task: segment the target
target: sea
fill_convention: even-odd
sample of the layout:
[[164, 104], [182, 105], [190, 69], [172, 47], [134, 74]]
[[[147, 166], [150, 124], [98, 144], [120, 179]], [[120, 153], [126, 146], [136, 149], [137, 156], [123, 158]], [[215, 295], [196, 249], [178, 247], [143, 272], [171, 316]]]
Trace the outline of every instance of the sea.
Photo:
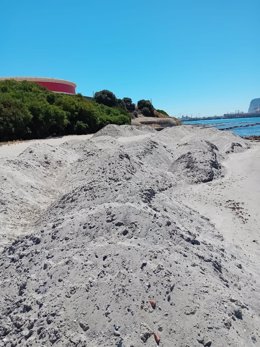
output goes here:
[[203, 120], [196, 120], [192, 121], [188, 120], [186, 121], [182, 121], [182, 124], [203, 125], [207, 127], [214, 127], [221, 130], [228, 130], [239, 136], [243, 137], [254, 136], [260, 136], [260, 115], [259, 117], [237, 118], [232, 118]]

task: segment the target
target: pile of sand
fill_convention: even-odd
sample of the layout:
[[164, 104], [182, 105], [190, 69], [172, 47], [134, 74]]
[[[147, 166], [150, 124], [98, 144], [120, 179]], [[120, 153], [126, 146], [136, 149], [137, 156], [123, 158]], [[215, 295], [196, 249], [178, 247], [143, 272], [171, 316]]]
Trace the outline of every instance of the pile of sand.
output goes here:
[[[229, 248], [222, 234], [207, 217], [182, 202], [180, 195], [191, 186], [199, 186], [225, 176], [226, 172], [223, 162], [230, 152], [247, 150], [249, 146], [246, 141], [231, 134], [209, 129], [201, 129], [187, 126], [172, 128], [157, 132], [144, 128], [108, 126], [87, 141], [74, 141], [55, 146], [44, 144], [30, 147], [14, 159], [1, 162], [0, 173], [1, 198], [0, 202], [1, 242], [4, 248], [0, 257], [0, 346], [115, 346], [122, 347], [157, 346], [251, 346], [259, 344], [259, 316], [254, 305], [258, 300], [255, 290], [259, 284], [254, 282], [250, 272], [244, 271], [242, 253]], [[22, 235], [11, 244], [9, 240], [18, 234]]]

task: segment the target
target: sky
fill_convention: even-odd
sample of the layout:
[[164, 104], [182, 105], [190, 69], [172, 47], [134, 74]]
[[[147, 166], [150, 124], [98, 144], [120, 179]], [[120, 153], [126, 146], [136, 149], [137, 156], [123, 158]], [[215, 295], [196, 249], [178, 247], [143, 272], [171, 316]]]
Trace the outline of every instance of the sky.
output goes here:
[[135, 103], [141, 99], [150, 99], [156, 108], [163, 109], [172, 115], [212, 116], [230, 112], [240, 111], [247, 112], [250, 100], [260, 96], [260, 0], [83, 0], [0, 0], [0, 76], [52, 77], [74, 81], [77, 85], [77, 92], [91, 96], [97, 91], [107, 89], [115, 93], [118, 98], [131, 97]]

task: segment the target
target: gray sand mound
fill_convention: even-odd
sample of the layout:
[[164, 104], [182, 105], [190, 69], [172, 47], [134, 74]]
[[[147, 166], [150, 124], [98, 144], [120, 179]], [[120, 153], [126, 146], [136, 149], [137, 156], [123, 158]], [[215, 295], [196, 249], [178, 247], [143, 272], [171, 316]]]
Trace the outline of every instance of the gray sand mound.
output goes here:
[[136, 127], [136, 126], [125, 125], [119, 126], [111, 124], [105, 127], [96, 133], [93, 137], [106, 136], [110, 136], [116, 138], [121, 137], [125, 137], [142, 135], [146, 133], [155, 133], [156, 130], [155, 130], [148, 126], [143, 125], [143, 126]]
[[[222, 236], [207, 219], [175, 199], [175, 188], [183, 184], [196, 184], [216, 179], [225, 173], [220, 161], [234, 148], [245, 149], [249, 146], [244, 140], [227, 133], [190, 127], [179, 127], [164, 130], [158, 133], [127, 127], [108, 126], [90, 140], [64, 144], [56, 147], [41, 145], [29, 148], [15, 160], [2, 162], [0, 171], [1, 189], [1, 220], [5, 234], [5, 246], [0, 257], [0, 346], [106, 346], [131, 347], [148, 346], [256, 346], [249, 334], [257, 329], [256, 314], [250, 302], [254, 288], [252, 278], [238, 266], [240, 260], [226, 248]], [[14, 227], [26, 234], [10, 243]]]

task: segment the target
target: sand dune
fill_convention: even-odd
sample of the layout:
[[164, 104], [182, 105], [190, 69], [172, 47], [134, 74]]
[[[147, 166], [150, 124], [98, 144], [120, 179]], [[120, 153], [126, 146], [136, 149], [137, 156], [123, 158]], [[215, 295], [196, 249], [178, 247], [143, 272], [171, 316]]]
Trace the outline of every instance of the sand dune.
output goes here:
[[0, 346], [72, 346], [137, 347], [142, 346], [187, 347], [260, 346], [260, 274], [259, 269], [260, 219], [259, 215], [260, 189], [258, 181], [260, 172], [260, 145], [218, 130], [187, 126], [174, 127], [157, 132], [147, 127], [115, 126], [109, 125], [92, 137], [39, 141], [0, 147], [0, 333]]

